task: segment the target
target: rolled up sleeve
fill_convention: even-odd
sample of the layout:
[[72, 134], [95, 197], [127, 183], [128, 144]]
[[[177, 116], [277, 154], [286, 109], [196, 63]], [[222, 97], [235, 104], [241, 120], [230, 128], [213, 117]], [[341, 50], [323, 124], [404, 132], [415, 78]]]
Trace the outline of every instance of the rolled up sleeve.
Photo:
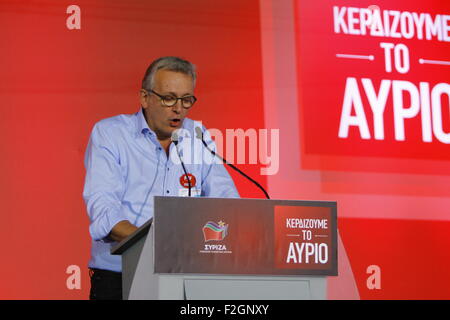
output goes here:
[[[211, 164], [204, 167], [202, 186], [202, 196], [208, 197], [227, 198], [240, 198], [239, 194], [233, 181], [227, 170], [221, 161], [216, 158], [213, 160], [211, 159], [207, 161]], [[204, 134], [204, 139], [206, 143], [211, 150], [216, 151], [216, 146], [210, 135], [208, 131], [203, 128]], [[204, 152], [206, 152], [208, 157], [214, 158], [208, 150], [204, 149]]]
[[88, 145], [85, 156], [85, 163], [86, 175], [83, 193], [83, 197], [87, 207], [87, 210], [90, 221], [89, 231], [93, 240], [102, 240], [106, 238], [113, 227], [119, 222], [127, 219], [122, 209], [121, 199], [123, 197], [125, 185], [124, 178], [121, 172], [119, 152], [117, 146], [109, 139], [105, 128], [101, 127], [100, 122], [94, 126]]

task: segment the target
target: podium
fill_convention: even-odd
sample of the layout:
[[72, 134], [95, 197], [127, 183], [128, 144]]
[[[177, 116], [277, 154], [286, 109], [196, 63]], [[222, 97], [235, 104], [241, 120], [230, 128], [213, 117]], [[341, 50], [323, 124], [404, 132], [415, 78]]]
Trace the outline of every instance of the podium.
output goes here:
[[154, 197], [154, 216], [131, 235], [112, 248], [111, 253], [122, 256], [123, 299], [210, 300], [257, 300], [326, 299], [326, 276], [337, 276], [337, 202], [246, 199], [164, 197]]

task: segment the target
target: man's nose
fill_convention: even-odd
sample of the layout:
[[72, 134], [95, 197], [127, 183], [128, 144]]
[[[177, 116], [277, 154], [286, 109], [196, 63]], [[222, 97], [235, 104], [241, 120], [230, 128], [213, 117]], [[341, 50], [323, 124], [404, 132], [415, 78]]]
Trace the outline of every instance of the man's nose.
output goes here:
[[182, 100], [180, 99], [175, 103], [176, 104], [172, 106], [172, 110], [176, 113], [178, 114], [181, 113], [183, 107], [182, 104]]

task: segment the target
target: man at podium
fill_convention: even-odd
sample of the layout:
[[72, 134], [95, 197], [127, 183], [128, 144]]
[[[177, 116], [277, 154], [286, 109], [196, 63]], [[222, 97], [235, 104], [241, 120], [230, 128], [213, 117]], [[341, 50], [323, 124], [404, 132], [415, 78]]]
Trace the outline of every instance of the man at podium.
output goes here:
[[140, 109], [134, 114], [120, 115], [102, 120], [94, 125], [86, 151], [85, 158], [86, 175], [83, 195], [90, 221], [89, 231], [92, 238], [91, 257], [89, 264], [91, 279], [90, 299], [122, 299], [121, 260], [120, 256], [110, 254], [111, 247], [131, 234], [153, 216], [153, 196], [197, 196], [226, 198], [239, 197], [236, 187], [222, 163], [213, 160], [213, 155], [203, 147], [201, 140], [196, 134], [201, 129], [204, 139], [210, 148], [214, 149], [214, 143], [208, 133], [200, 123], [187, 118], [188, 112], [195, 104], [197, 100], [194, 93], [197, 76], [194, 65], [190, 62], [177, 57], [162, 57], [152, 62], [145, 74], [140, 92]]

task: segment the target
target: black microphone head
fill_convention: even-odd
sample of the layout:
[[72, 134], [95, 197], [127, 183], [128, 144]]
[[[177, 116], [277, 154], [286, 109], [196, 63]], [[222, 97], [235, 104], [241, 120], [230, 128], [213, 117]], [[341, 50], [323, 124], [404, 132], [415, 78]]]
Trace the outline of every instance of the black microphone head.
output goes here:
[[201, 128], [199, 127], [195, 127], [196, 138], [202, 140], [203, 140], [203, 132]]
[[171, 141], [175, 143], [176, 144], [177, 144], [179, 140], [179, 137], [176, 129], [172, 134], [171, 139]]

